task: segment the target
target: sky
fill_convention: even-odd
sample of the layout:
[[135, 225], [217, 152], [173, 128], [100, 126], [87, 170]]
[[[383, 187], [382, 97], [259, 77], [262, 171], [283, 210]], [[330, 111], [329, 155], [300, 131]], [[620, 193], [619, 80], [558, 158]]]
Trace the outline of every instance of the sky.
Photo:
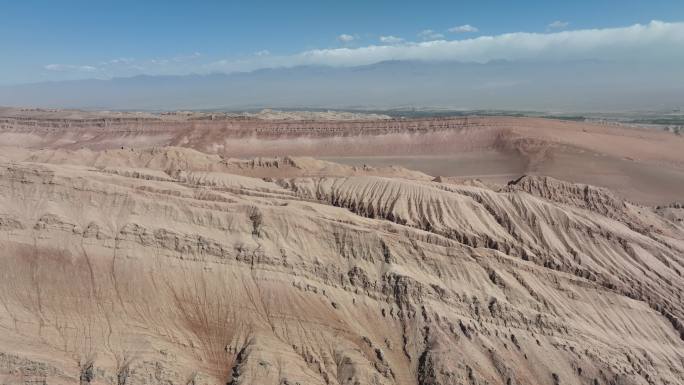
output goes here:
[[495, 60], [542, 61], [596, 60], [621, 61], [684, 62], [684, 2], [680, 0], [660, 0], [492, 1], [387, 1], [383, 0], [239, 1], [114, 1], [0, 0], [0, 85], [79, 79], [103, 79], [141, 75], [173, 75], [222, 73], [304, 65], [353, 66], [388, 60], [449, 60], [482, 63]]

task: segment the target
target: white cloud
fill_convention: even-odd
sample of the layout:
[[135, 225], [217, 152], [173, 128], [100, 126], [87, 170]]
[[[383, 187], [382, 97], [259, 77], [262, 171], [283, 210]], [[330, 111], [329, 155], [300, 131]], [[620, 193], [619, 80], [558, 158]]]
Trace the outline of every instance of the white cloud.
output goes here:
[[270, 55], [270, 51], [266, 50], [261, 50], [254, 53], [254, 56], [266, 56]]
[[552, 31], [540, 33], [516, 32], [468, 38], [411, 42], [395, 36], [382, 36], [377, 44], [355, 48], [347, 47], [309, 50], [289, 55], [268, 54], [264, 51], [249, 55], [210, 62], [204, 60], [197, 54], [175, 57], [186, 58], [181, 64], [172, 58], [149, 60], [138, 59], [127, 64], [120, 63], [116, 66], [88, 65], [48, 64], [43, 68], [52, 71], [90, 73], [102, 76], [129, 76], [137, 73], [158, 74], [175, 74], [250, 71], [263, 68], [290, 67], [303, 65], [352, 66], [364, 65], [391, 60], [453, 61], [483, 63], [494, 60], [525, 61], [559, 61], [578, 60], [641, 61], [651, 63], [684, 63], [684, 22], [667, 22], [653, 21], [649, 23], [616, 28]]
[[398, 44], [403, 42], [404, 40], [403, 38], [397, 37], [390, 35], [388, 36], [380, 36], [379, 41], [386, 44]]
[[150, 59], [148, 62], [153, 65], [159, 65], [163, 66], [169, 64], [170, 62], [170, 60], [166, 58], [163, 58], [159, 59]]
[[563, 21], [557, 20], [553, 22], [549, 24], [548, 24], [547, 28], [552, 29], [563, 29], [569, 26], [570, 23], [565, 21]]
[[644, 25], [638, 23], [629, 27], [537, 33], [516, 32], [497, 35], [447, 41], [443, 40], [423, 42], [404, 42], [398, 38], [386, 36], [380, 39], [385, 45], [373, 45], [356, 48], [323, 49], [311, 50], [288, 56], [273, 56], [261, 61], [222, 61], [221, 65], [209, 66], [212, 70], [235, 71], [249, 71], [257, 68], [308, 65], [352, 66], [370, 64], [388, 60], [447, 60], [467, 62], [487, 62], [493, 60], [603, 60], [684, 60], [684, 23], [671, 23], [654, 21]]
[[342, 34], [337, 37], [337, 40], [343, 43], [347, 43], [351, 42], [356, 39], [355, 38], [353, 35], [346, 34]]
[[117, 58], [106, 61], [100, 63], [100, 65], [106, 66], [107, 65], [126, 65], [131, 64], [136, 60], [132, 58], [128, 58], [122, 57], [121, 58]]
[[456, 26], [448, 29], [449, 32], [454, 33], [469, 33], [478, 32], [479, 29], [471, 25], [467, 24], [464, 25]]
[[173, 57], [167, 58], [161, 58], [151, 59], [143, 62], [147, 64], [163, 66], [171, 65], [175, 63], [183, 63], [197, 59], [201, 57], [201, 53], [197, 52], [193, 52], [193, 53], [185, 55], [178, 55]]
[[443, 39], [444, 35], [435, 31], [431, 29], [426, 29], [418, 33], [418, 37], [422, 40], [436, 40]]
[[87, 65], [81, 65], [59, 64], [49, 64], [44, 66], [44, 69], [51, 71], [62, 72], [95, 72], [99, 70], [98, 68], [93, 66]]
[[[196, 61], [203, 56], [198, 52], [165, 58], [147, 59], [137, 59], [126, 57], [120, 57], [100, 62], [96, 64], [88, 65], [60, 64], [47, 64], [42, 67], [49, 71], [75, 74], [76, 73], [89, 74], [82, 76], [102, 78], [109, 78], [115, 76], [131, 76], [143, 73], [150, 74], [166, 74], [189, 73], [194, 72], [203, 65]], [[268, 51], [259, 51], [255, 55], [260, 56], [264, 56], [268, 55]]]

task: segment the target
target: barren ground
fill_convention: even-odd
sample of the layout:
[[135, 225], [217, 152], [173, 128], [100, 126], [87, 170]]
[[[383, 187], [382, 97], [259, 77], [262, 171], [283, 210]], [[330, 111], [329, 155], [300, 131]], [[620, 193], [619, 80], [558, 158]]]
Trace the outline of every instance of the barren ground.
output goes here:
[[643, 385], [684, 383], [684, 210], [679, 200], [684, 190], [684, 141], [674, 134], [540, 119], [486, 118], [415, 120], [277, 121], [233, 117], [214, 120], [107, 113], [3, 111], [0, 125], [0, 384], [250, 384], [561, 385]]
[[666, 204], [679, 199], [684, 188], [684, 137], [667, 132], [601, 124], [571, 122], [537, 118], [482, 117], [425, 119], [301, 120], [276, 120], [277, 114], [263, 114], [266, 118], [182, 114], [157, 116], [148, 114], [120, 113], [83, 113], [71, 111], [21, 111], [0, 109], [0, 144], [38, 149], [88, 149], [143, 148], [158, 146], [179, 146], [236, 158], [284, 156], [309, 156], [328, 159], [347, 164], [376, 166], [394, 164], [436, 175], [466, 178], [476, 177], [488, 181], [500, 183], [527, 174], [546, 175], [562, 179], [608, 187], [628, 199], [645, 204]]

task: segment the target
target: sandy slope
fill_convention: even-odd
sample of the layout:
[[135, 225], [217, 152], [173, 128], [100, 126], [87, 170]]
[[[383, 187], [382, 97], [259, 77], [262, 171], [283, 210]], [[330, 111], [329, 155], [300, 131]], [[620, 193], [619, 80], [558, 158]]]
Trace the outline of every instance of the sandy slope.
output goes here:
[[[593, 384], [684, 384], [684, 231], [677, 205], [653, 209], [629, 203], [607, 190], [528, 175], [501, 189], [477, 182], [460, 183], [398, 168], [356, 168], [304, 158], [231, 159], [182, 148], [158, 148], [150, 150], [28, 150], [4, 148], [0, 164], [0, 383], [184, 384]], [[643, 150], [641, 156], [666, 157]]]

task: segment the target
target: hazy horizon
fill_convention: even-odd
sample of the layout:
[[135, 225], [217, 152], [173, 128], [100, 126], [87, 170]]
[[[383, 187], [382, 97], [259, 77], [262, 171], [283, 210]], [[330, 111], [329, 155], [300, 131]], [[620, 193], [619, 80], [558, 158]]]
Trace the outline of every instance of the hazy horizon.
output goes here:
[[583, 60], [559, 63], [494, 61], [482, 64], [447, 61], [388, 61], [355, 67], [311, 66], [267, 69], [229, 74], [189, 75], [139, 75], [125, 78], [72, 80], [0, 87], [0, 105], [65, 108], [137, 110], [214, 109], [237, 110], [255, 108], [326, 108], [349, 109], [439, 108], [457, 110], [514, 110], [583, 112], [680, 109], [684, 98], [684, 78], [678, 65], [661, 65], [656, 68], [641, 64]]

